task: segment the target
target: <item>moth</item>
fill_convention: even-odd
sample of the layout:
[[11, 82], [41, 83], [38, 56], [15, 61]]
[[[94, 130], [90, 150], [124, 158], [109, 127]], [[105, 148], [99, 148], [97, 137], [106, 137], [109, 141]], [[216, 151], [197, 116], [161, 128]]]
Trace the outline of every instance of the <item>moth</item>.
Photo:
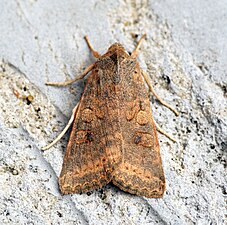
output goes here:
[[[150, 91], [166, 106], [178, 114], [178, 112], [158, 97], [153, 88], [147, 74], [142, 71], [137, 60], [138, 51], [145, 36], [144, 34], [133, 51], [130, 55], [121, 44], [117, 43], [113, 44], [104, 55], [101, 55], [93, 49], [87, 37], [85, 38], [90, 49], [97, 61], [91, 65], [79, 76], [73, 80], [68, 81], [61, 83], [48, 82], [47, 85], [64, 86], [72, 83], [90, 73], [85, 86], [84, 91], [79, 102], [73, 110], [73, 114], [66, 128], [60, 136], [62, 136], [72, 123], [72, 128], [63, 163], [62, 169], [59, 180], [59, 186], [62, 194], [84, 193], [101, 188], [111, 182], [122, 190], [129, 193], [150, 198], [158, 198], [162, 197], [165, 190], [165, 178], [160, 154], [160, 150], [156, 127], [152, 114], [149, 98], [149, 92], [145, 86], [145, 82], [147, 83]], [[50, 145], [43, 149], [48, 149], [61, 138], [59, 137]]]

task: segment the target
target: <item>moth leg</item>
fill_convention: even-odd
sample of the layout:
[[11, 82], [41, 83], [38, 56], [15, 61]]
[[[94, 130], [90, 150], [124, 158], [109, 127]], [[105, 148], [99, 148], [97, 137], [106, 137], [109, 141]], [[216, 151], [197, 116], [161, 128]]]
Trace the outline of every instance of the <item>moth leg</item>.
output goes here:
[[157, 131], [164, 135], [168, 138], [174, 142], [177, 142], [177, 140], [171, 136], [171, 135], [167, 133], [155, 122]]
[[137, 44], [137, 45], [131, 54], [132, 57], [137, 57], [139, 49], [142, 43], [146, 36], [146, 34], [144, 34], [141, 38]]
[[160, 98], [155, 91], [152, 85], [151, 80], [149, 76], [146, 72], [142, 71], [142, 74], [149, 88], [149, 89], [153, 94], [160, 102], [160, 103], [168, 108], [175, 113], [176, 116], [179, 116], [179, 112], [170, 105]]
[[64, 135], [67, 131], [69, 127], [70, 127], [74, 120], [77, 110], [79, 103], [77, 103], [77, 104], [74, 108], [72, 112], [71, 118], [70, 119], [68, 123], [61, 133], [57, 136], [57, 138], [53, 140], [50, 144], [46, 146], [41, 148], [43, 151], [46, 150], [47, 150], [57, 143]]
[[44, 83], [47, 85], [54, 86], [66, 86], [71, 84], [78, 80], [82, 79], [83, 78], [93, 69], [95, 64], [92, 64], [90, 65], [79, 75], [75, 78], [74, 79], [63, 82], [48, 82]]
[[95, 58], [99, 58], [102, 56], [96, 51], [95, 51], [90, 42], [87, 36], [84, 37], [86, 41], [88, 46], [92, 53]]

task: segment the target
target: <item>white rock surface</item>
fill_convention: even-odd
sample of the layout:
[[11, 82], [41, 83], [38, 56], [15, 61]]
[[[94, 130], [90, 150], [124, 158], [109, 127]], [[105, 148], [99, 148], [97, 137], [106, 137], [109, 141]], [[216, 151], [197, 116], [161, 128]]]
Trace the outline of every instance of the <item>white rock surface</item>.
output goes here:
[[[77, 1], [73, 0], [63, 1], [58, 0], [52, 1], [36, 0], [22, 1], [2, 0], [1, 5], [0, 24], [1, 28], [0, 55], [1, 59], [0, 68], [0, 214], [0, 224], [175, 224], [224, 224], [226, 188], [225, 174], [227, 142], [227, 68], [226, 64], [227, 54], [226, 40], [227, 36], [227, 3], [223, 0], [217, 2], [200, 0], [196, 1], [188, 0], [134, 1]], [[178, 144], [174, 144], [164, 136], [159, 135], [163, 162], [167, 183], [167, 190], [163, 199], [149, 199], [133, 196], [123, 192], [111, 185], [89, 194], [61, 196], [58, 187], [57, 179], [60, 172], [68, 134], [52, 149], [44, 153], [39, 149], [54, 138], [63, 128], [71, 115], [71, 111], [80, 98], [84, 84], [83, 80], [64, 89], [44, 86], [45, 80], [60, 81], [72, 78], [94, 61], [82, 36], [87, 34], [96, 50], [103, 54], [112, 42], [119, 41], [131, 52], [137, 40], [131, 34], [140, 35], [147, 32], [147, 39], [141, 48], [139, 59], [142, 67], [151, 75], [154, 85], [160, 96], [179, 110], [181, 114], [177, 119], [171, 111], [160, 105], [152, 96], [152, 107], [154, 116], [159, 125], [178, 139]]]

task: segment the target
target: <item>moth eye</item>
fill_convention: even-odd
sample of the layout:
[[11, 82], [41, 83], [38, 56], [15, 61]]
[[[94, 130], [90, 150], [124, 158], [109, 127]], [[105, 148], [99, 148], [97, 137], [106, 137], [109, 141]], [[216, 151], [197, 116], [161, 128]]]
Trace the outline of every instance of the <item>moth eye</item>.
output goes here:
[[135, 62], [132, 60], [126, 60], [125, 63], [129, 66]]

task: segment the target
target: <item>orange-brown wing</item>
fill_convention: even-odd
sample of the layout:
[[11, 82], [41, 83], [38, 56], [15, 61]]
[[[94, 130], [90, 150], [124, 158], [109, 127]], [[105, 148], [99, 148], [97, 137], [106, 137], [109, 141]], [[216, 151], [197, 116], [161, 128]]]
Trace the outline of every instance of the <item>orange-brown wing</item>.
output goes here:
[[165, 189], [165, 180], [160, 153], [160, 149], [155, 124], [153, 118], [147, 91], [142, 77], [140, 71], [139, 64], [134, 60], [129, 60], [128, 63], [132, 68], [130, 70], [122, 65], [122, 70], [125, 75], [122, 80], [121, 103], [120, 107], [121, 121], [121, 129], [123, 137], [123, 157], [122, 162], [115, 171], [112, 181], [116, 186], [125, 191], [134, 194], [151, 198], [155, 198], [162, 197]]
[[64, 194], [88, 192], [94, 189], [102, 187], [111, 181], [114, 168], [120, 163], [122, 154], [121, 156], [122, 137], [120, 131], [120, 126], [118, 118], [118, 110], [115, 89], [111, 85], [111, 81], [106, 80], [106, 72], [108, 76], [108, 71], [103, 72], [101, 68], [95, 68], [87, 81], [84, 92], [80, 101], [73, 125], [65, 156], [59, 181], [60, 190]]

